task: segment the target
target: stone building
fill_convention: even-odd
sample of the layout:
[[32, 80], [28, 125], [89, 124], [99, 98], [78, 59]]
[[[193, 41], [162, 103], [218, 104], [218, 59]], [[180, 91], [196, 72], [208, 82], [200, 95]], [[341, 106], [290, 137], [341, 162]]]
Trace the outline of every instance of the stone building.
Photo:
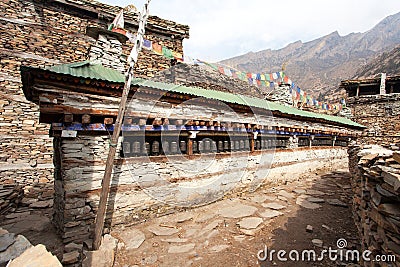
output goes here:
[[[0, 183], [14, 184], [16, 182], [23, 186], [28, 185], [34, 186], [25, 190], [25, 196], [29, 195], [33, 200], [42, 199], [41, 193], [45, 187], [50, 191], [52, 186], [53, 168], [52, 160], [53, 152], [52, 138], [48, 136], [49, 126], [38, 122], [39, 109], [37, 105], [27, 101], [23, 95], [20, 71], [20, 65], [34, 66], [43, 68], [59, 64], [88, 60], [88, 51], [96, 52], [96, 39], [86, 35], [87, 27], [94, 27], [107, 28], [121, 8], [107, 5], [91, 0], [46, 1], [40, 0], [7, 0], [0, 2], [0, 139]], [[147, 26], [145, 38], [182, 53], [182, 40], [189, 37], [189, 27], [154, 16], [150, 16]], [[171, 61], [160, 55], [144, 50], [139, 57], [139, 63], [136, 69], [136, 77], [151, 77], [157, 72], [170, 67]], [[137, 14], [125, 9], [125, 28], [134, 33], [137, 28]], [[121, 60], [125, 59], [130, 50], [131, 44], [127, 42], [120, 48], [123, 53]], [[9, 206], [2, 202], [0, 211]]]
[[[351, 181], [353, 193], [353, 212], [354, 220], [360, 234], [362, 249], [364, 251], [368, 250], [372, 252], [371, 257], [385, 255], [388, 261], [381, 266], [399, 266], [400, 254], [400, 213], [399, 209], [400, 167], [400, 76], [385, 77], [383, 73], [382, 77], [342, 81], [340, 87], [345, 89], [347, 93], [347, 104], [351, 111], [354, 120], [368, 127], [357, 141], [356, 145], [349, 147], [349, 168], [352, 175]], [[364, 266], [377, 266], [370, 262], [364, 261]]]
[[387, 144], [399, 142], [400, 138], [400, 76], [391, 76], [383, 79], [379, 78], [375, 78], [355, 80], [350, 80], [342, 81], [340, 87], [345, 89], [347, 93], [347, 104], [352, 112], [352, 117], [355, 121], [368, 127], [364, 134], [363, 142], [373, 144]]

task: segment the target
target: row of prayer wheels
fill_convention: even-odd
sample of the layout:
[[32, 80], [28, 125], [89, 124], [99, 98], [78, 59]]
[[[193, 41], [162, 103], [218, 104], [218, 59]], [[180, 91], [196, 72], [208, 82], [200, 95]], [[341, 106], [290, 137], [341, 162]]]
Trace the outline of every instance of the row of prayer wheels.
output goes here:
[[[124, 157], [150, 155], [154, 156], [158, 155], [188, 154], [188, 145], [186, 141], [161, 141], [155, 140], [151, 142], [127, 141], [123, 141], [122, 152]], [[198, 141], [194, 140], [192, 143], [192, 153], [199, 153], [224, 152], [239, 151], [250, 151], [250, 139], [222, 140], [215, 141], [209, 138], [206, 138]], [[289, 142], [288, 140], [278, 139], [263, 139], [261, 140], [255, 140], [254, 145], [254, 149], [256, 150], [287, 147]]]

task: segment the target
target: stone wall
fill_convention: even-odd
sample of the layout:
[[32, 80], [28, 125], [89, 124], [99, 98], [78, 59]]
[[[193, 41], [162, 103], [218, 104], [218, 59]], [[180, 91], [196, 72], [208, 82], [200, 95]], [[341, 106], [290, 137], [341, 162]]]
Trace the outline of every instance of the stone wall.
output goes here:
[[[196, 155], [189, 159], [185, 156], [179, 155], [152, 157], [142, 157], [126, 159], [117, 158], [113, 171], [111, 192], [107, 207], [106, 228], [119, 224], [139, 223], [149, 218], [173, 212], [178, 209], [207, 204], [232, 193], [243, 193], [249, 190], [254, 190], [263, 184], [283, 182], [298, 179], [298, 175], [310, 172], [318, 168], [336, 168], [340, 165], [347, 166], [347, 154], [345, 148], [320, 147], [311, 149], [307, 148], [292, 149], [259, 151], [251, 153], [235, 152], [233, 157], [228, 153], [215, 153]], [[55, 138], [55, 215], [54, 220], [65, 243], [73, 242], [80, 243], [92, 237], [95, 216], [98, 206], [101, 185], [109, 143], [107, 136], [89, 136], [81, 135], [75, 138]]]
[[[21, 87], [20, 65], [43, 67], [64, 63], [70, 63], [85, 60], [89, 50], [96, 40], [85, 34], [87, 26], [107, 27], [120, 9], [88, 0], [66, 3], [62, 1], [17, 0], [6, 0], [0, 2], [0, 149], [0, 184], [12, 180], [16, 183], [41, 187], [40, 182], [47, 180], [52, 184], [53, 176], [51, 167], [52, 161], [52, 138], [48, 137], [49, 126], [38, 122], [39, 110], [37, 106], [27, 101], [23, 95]], [[150, 16], [148, 26], [151, 30], [147, 30], [145, 38], [182, 53], [182, 40], [188, 37], [189, 27], [156, 17]], [[144, 49], [139, 58], [136, 76], [145, 77], [153, 76], [157, 71], [170, 67], [170, 60]], [[134, 32], [136, 27], [137, 14], [127, 12], [126, 17], [127, 29]], [[125, 56], [130, 52], [131, 44], [123, 45]]]
[[348, 104], [352, 111], [353, 116], [353, 120], [363, 125], [368, 126], [368, 128], [365, 132], [363, 137], [359, 141], [365, 144], [374, 144], [387, 145], [400, 141], [400, 94], [388, 94], [384, 95], [371, 95], [356, 97], [352, 97], [348, 99]]
[[371, 262], [365, 262], [365, 266], [400, 266], [400, 159], [400, 155], [398, 151], [397, 152], [374, 145], [366, 145], [349, 147], [349, 168], [352, 174], [352, 188], [354, 193], [353, 208], [354, 219], [361, 236], [362, 250], [369, 250], [373, 253], [371, 258], [376, 255], [396, 255], [396, 263], [382, 263], [382, 265], [371, 265]]

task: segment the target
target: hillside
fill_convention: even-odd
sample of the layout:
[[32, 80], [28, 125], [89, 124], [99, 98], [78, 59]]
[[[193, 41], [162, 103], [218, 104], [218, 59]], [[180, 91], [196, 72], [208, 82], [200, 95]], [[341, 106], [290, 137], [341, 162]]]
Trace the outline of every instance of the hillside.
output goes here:
[[356, 72], [353, 78], [365, 78], [369, 77], [374, 76], [379, 73], [385, 72], [389, 76], [396, 75], [400, 75], [400, 44], [390, 51], [384, 52], [378, 56], [372, 59], [365, 65], [359, 68]]
[[279, 50], [273, 50], [269, 49], [256, 52], [251, 52], [244, 55], [221, 61], [221, 63], [232, 67], [242, 71], [253, 72], [264, 72], [268, 73], [281, 70], [282, 64], [287, 61], [286, 72], [291, 78], [295, 82], [305, 91], [317, 96], [321, 93], [326, 96], [328, 92], [336, 91], [341, 80], [344, 80], [355, 76], [358, 69], [362, 66], [366, 66], [370, 60], [385, 51], [389, 51], [400, 43], [400, 13], [387, 17], [370, 30], [364, 33], [352, 33], [345, 36], [340, 36], [337, 31], [330, 34], [309, 42], [304, 43], [300, 41], [295, 42]]

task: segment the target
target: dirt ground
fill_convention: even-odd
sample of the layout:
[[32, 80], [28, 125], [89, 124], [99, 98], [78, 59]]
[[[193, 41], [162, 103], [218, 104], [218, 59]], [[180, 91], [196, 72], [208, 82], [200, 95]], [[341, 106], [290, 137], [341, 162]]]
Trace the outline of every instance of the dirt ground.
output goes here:
[[[146, 266], [210, 266], [215, 267], [224, 266], [356, 266], [345, 262], [328, 260], [307, 262], [279, 261], [275, 255], [272, 260], [260, 261], [257, 256], [260, 250], [295, 250], [300, 251], [314, 249], [318, 256], [320, 251], [329, 247], [336, 249], [337, 239], [344, 238], [347, 242], [347, 248], [359, 249], [359, 240], [351, 212], [351, 191], [349, 183], [349, 174], [345, 169], [327, 173], [322, 171], [304, 176], [293, 182], [283, 185], [269, 185], [259, 189], [255, 192], [229, 199], [225, 199], [209, 205], [153, 219], [139, 225], [121, 227], [113, 230], [111, 234], [119, 240], [114, 266], [119, 267]], [[51, 208], [33, 212], [21, 209], [16, 213], [0, 218], [0, 226], [12, 232], [25, 235], [32, 244], [44, 243], [49, 251], [61, 258], [63, 250], [62, 243], [50, 221]], [[313, 227], [312, 231], [305, 231], [308, 225]], [[241, 224], [250, 219], [250, 226]], [[322, 248], [317, 243], [323, 241]]]
[[[120, 238], [130, 228], [114, 230], [112, 234], [120, 239], [119, 249], [116, 257], [115, 266], [119, 267], [134, 266], [274, 266], [355, 266], [348, 262], [332, 261], [327, 257], [322, 261], [303, 262], [299, 261], [279, 261], [275, 256], [273, 260], [259, 261], [257, 254], [266, 247], [270, 250], [300, 251], [315, 249], [317, 257], [321, 250], [331, 247], [337, 250], [337, 240], [343, 238], [347, 241], [347, 249], [359, 249], [359, 238], [353, 220], [351, 212], [351, 191], [349, 183], [349, 173], [344, 170], [331, 173], [314, 173], [289, 184], [262, 188], [251, 194], [233, 199], [227, 199], [202, 207], [178, 214], [161, 217], [133, 227], [145, 235], [145, 241], [136, 249], [129, 248], [129, 243], [137, 238], [137, 233]], [[237, 207], [250, 211], [254, 206], [257, 210], [247, 218], [262, 218], [262, 223], [254, 229], [247, 230], [236, 224], [247, 216], [235, 218], [226, 217], [224, 212]], [[153, 229], [158, 227], [165, 230], [174, 229], [169, 233], [154, 233]], [[318, 239], [323, 241], [322, 247], [315, 246], [311, 240]], [[311, 205], [297, 205], [304, 199], [312, 200]], [[306, 231], [307, 224], [313, 227], [312, 231]], [[270, 216], [276, 215], [276, 211], [283, 214], [270, 218]], [[264, 207], [270, 207], [270, 203], [274, 203], [273, 209]], [[328, 203], [333, 199], [333, 205]]]

